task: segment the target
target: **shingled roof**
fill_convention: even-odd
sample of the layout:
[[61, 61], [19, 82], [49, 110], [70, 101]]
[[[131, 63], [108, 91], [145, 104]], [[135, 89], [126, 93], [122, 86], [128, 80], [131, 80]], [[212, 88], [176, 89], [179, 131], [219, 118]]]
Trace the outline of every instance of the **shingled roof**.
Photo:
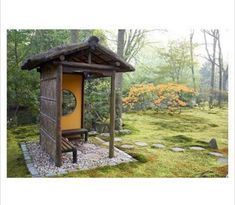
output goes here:
[[30, 57], [23, 62], [21, 68], [25, 70], [29, 70], [37, 68], [46, 63], [53, 61], [60, 61], [61, 58], [67, 61], [84, 63], [88, 63], [89, 56], [90, 54], [91, 63], [98, 64], [115, 66], [119, 68], [119, 72], [129, 72], [135, 70], [133, 66], [128, 63], [111, 50], [99, 44], [99, 39], [95, 36], [91, 36], [86, 42], [55, 47], [50, 49], [46, 52], [41, 53]]

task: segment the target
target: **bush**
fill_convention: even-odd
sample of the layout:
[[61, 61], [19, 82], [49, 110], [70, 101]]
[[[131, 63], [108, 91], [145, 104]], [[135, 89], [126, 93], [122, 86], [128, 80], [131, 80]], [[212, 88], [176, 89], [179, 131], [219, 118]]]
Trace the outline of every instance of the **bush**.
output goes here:
[[141, 85], [136, 85], [131, 88], [127, 97], [123, 98], [123, 102], [124, 108], [126, 110], [132, 109], [130, 110], [143, 110], [154, 107], [153, 100], [155, 95], [155, 91], [156, 87], [152, 84], [139, 84]]
[[180, 112], [180, 108], [185, 106], [190, 105], [192, 99], [195, 93], [194, 93], [192, 89], [191, 89], [185, 85], [172, 83], [167, 83], [169, 84], [162, 84], [155, 86], [152, 84], [146, 84], [136, 85], [131, 88], [129, 92], [128, 96], [123, 99], [123, 104], [125, 109], [128, 110], [144, 110], [149, 109], [166, 110], [171, 113], [176, 111]]
[[155, 103], [157, 109], [162, 109], [162, 105], [164, 105], [164, 109], [166, 107], [168, 111], [172, 113], [175, 112], [181, 112], [181, 107], [184, 107], [190, 104], [190, 101], [194, 95], [194, 91], [185, 85], [179, 84], [169, 83], [167, 84], [161, 84], [157, 86], [156, 87], [156, 92], [157, 96], [155, 100], [154, 101], [154, 105]]
[[[85, 120], [84, 120], [86, 128], [91, 129], [102, 130], [106, 128], [105, 125], [108, 124], [109, 118], [109, 107], [110, 101], [109, 103], [110, 84], [110, 80], [105, 78], [106, 79], [99, 79], [87, 80], [85, 86], [85, 96], [84, 94], [85, 100]], [[100, 128], [103, 124], [104, 128]]]

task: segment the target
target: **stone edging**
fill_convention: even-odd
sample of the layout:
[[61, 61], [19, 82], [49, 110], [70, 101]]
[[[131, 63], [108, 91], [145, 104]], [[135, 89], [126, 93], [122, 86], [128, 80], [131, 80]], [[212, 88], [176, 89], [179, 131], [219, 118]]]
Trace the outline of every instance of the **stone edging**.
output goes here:
[[27, 145], [25, 142], [24, 142], [20, 143], [20, 145], [22, 150], [26, 165], [28, 169], [28, 170], [32, 176], [33, 177], [40, 177], [39, 173], [38, 172], [35, 167], [34, 168], [33, 162], [28, 150]]

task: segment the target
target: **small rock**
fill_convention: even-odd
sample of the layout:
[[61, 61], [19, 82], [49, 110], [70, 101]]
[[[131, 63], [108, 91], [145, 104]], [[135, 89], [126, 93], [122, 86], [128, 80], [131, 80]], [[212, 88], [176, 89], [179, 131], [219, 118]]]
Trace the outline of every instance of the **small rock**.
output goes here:
[[174, 152], [183, 152], [185, 149], [177, 147], [175, 147], [170, 149]]
[[118, 142], [122, 141], [122, 139], [118, 137], [115, 137], [114, 140], [114, 142]]
[[88, 132], [89, 137], [90, 136], [94, 136], [98, 135], [98, 132], [96, 131], [92, 131]]
[[114, 158], [110, 159], [108, 156], [108, 148], [101, 147], [95, 144], [87, 143], [79, 143], [76, 147], [78, 150], [78, 154], [77, 163], [72, 163], [72, 152], [66, 153], [62, 153], [62, 161], [63, 163], [61, 167], [56, 167], [54, 162], [50, 156], [45, 152], [43, 150], [39, 143], [33, 143], [26, 144], [29, 151], [29, 155], [32, 157], [32, 161], [26, 165], [29, 171], [32, 175], [32, 177], [54, 176], [68, 173], [70, 171], [76, 171], [77, 169], [84, 170], [93, 169], [99, 167], [116, 165], [117, 164], [126, 162], [135, 161], [132, 157], [125, 153], [125, 152], [115, 148]]
[[32, 176], [38, 176], [39, 174], [35, 168], [33, 166], [32, 168], [28, 168], [28, 169]]
[[131, 131], [127, 129], [122, 129], [124, 130], [119, 130], [119, 134], [123, 135], [130, 134], [131, 134]]
[[23, 152], [27, 152], [28, 151], [26, 146], [27, 145], [22, 143], [21, 146], [21, 148]]
[[227, 165], [228, 163], [228, 158], [225, 158], [221, 157], [217, 159], [218, 162], [224, 165]]
[[210, 155], [218, 157], [223, 157], [223, 154], [216, 152], [209, 152], [209, 156]]
[[108, 147], [109, 143], [110, 142], [104, 142], [103, 145], [107, 145]]
[[94, 153], [88, 153], [87, 155], [86, 153], [86, 158], [90, 160], [97, 161], [101, 158], [100, 157], [98, 154]]
[[57, 175], [54, 173], [49, 173], [44, 175], [47, 177], [51, 177]]
[[132, 145], [125, 144], [120, 146], [123, 148], [126, 149], [133, 149], [135, 147]]
[[161, 144], [152, 144], [152, 148], [155, 148], [160, 149], [165, 147], [165, 145]]
[[79, 170], [77, 169], [72, 169], [68, 170], [68, 173], [75, 172]]
[[30, 162], [31, 158], [29, 155], [25, 155], [24, 159], [25, 157], [25, 160], [29, 160]]
[[110, 137], [110, 133], [101, 133], [100, 136], [103, 137], [108, 137], [106, 138]]
[[213, 149], [218, 149], [218, 147], [217, 142], [215, 138], [212, 138], [209, 143], [209, 147]]
[[[87, 143], [84, 143], [81, 148], [88, 149], [94, 149], [97, 147], [93, 144]], [[81, 151], [81, 150], [80, 149], [80, 151]]]
[[147, 143], [139, 141], [137, 142], [135, 142], [135, 144], [142, 147], [147, 146]]
[[199, 151], [205, 150], [205, 148], [201, 147], [193, 146], [188, 149], [192, 150]]

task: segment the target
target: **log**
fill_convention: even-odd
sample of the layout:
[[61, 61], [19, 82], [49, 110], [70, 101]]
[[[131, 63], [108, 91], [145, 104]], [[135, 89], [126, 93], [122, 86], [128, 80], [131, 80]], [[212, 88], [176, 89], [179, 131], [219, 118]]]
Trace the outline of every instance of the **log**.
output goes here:
[[[82, 73], [97, 74], [101, 74], [102, 78], [104, 76], [110, 76], [112, 75], [112, 71], [108, 70], [98, 70], [90, 69], [84, 68], [86, 69], [80, 68], [78, 70], [78, 68], [63, 66], [63, 73], [74, 74], [78, 73], [82, 74]], [[85, 74], [85, 78], [87, 78], [86, 74]]]
[[[90, 69], [94, 71], [95, 70], [109, 70], [113, 71], [113, 70], [117, 71], [121, 69], [120, 68], [115, 66], [110, 65], [98, 64], [91, 64], [75, 62], [63, 61], [64, 62], [60, 62], [63, 66], [71, 67], [75, 68], [79, 68]], [[58, 63], [58, 62], [54, 62], [57, 63]]]

